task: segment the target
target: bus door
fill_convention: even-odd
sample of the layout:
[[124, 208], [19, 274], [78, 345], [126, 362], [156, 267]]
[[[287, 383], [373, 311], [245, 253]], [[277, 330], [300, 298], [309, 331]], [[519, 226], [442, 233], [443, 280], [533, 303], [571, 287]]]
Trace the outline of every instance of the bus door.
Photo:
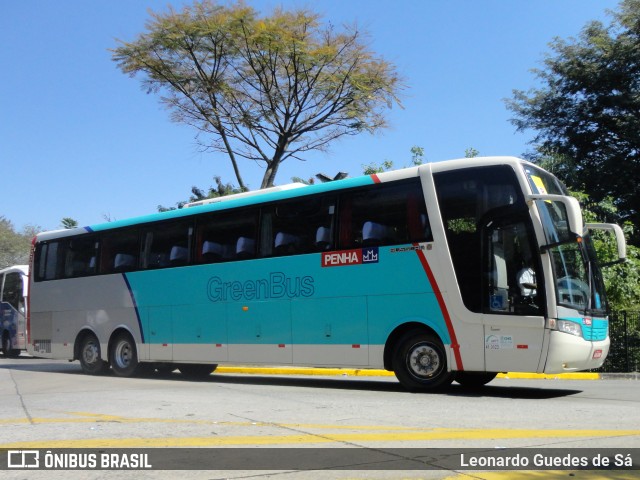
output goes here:
[[527, 214], [502, 216], [488, 214], [481, 223], [483, 298], [483, 313], [485, 364], [486, 371], [496, 372], [513, 371], [537, 371], [543, 347], [545, 319], [545, 306], [542, 272], [532, 226]]
[[26, 310], [26, 277], [19, 271], [8, 272], [4, 276], [4, 283], [0, 273], [0, 297], [1, 301], [0, 306], [0, 338], [2, 341], [2, 350], [6, 356], [15, 356], [19, 355], [20, 351], [26, 348], [26, 322], [25, 318]]

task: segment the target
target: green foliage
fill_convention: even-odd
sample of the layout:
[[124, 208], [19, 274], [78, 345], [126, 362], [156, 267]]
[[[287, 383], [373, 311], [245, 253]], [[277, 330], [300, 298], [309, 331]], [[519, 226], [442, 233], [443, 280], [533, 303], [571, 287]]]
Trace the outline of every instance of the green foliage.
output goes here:
[[[537, 131], [534, 141], [539, 157], [551, 157], [561, 162], [554, 171], [571, 189], [588, 192], [597, 203], [611, 198], [617, 209], [617, 218], [609, 219], [620, 223], [627, 219], [640, 226], [640, 114], [640, 0], [623, 0], [608, 26], [595, 21], [586, 25], [577, 39], [555, 39], [551, 44], [552, 53], [546, 55], [543, 68], [533, 71], [541, 86], [525, 92], [517, 89], [506, 103], [515, 115], [512, 121], [519, 131], [531, 129]], [[640, 246], [640, 233], [636, 231], [631, 240]]]
[[479, 156], [479, 151], [472, 147], [465, 149], [465, 158], [474, 158], [478, 156]]
[[65, 217], [61, 220], [61, 224], [62, 228], [67, 229], [73, 229], [78, 227], [79, 226], [78, 222], [74, 219], [69, 217]]
[[411, 149], [412, 158], [411, 162], [413, 166], [418, 166], [423, 164], [424, 162], [424, 154], [425, 156], [424, 148], [419, 146], [413, 146]]
[[[612, 310], [631, 310], [640, 308], [640, 248], [633, 245], [627, 244], [627, 261], [621, 264], [605, 266], [602, 270], [607, 296]], [[615, 204], [611, 198], [606, 198], [599, 202], [594, 201], [590, 196], [582, 192], [571, 192], [580, 202], [585, 223], [594, 223], [603, 222], [605, 218], [613, 218], [617, 216], [617, 210]], [[601, 262], [610, 262], [617, 260], [617, 248], [611, 235], [598, 231], [591, 232], [594, 246]], [[634, 235], [634, 227], [631, 222], [625, 222], [622, 227], [628, 240]]]
[[191, 190], [191, 195], [188, 200], [179, 202], [177, 202], [175, 207], [165, 207], [161, 205], [157, 206], [158, 211], [162, 212], [174, 210], [182, 208], [188, 203], [225, 196], [241, 193], [246, 190], [236, 187], [230, 183], [223, 183], [223, 182], [220, 176], [214, 176], [215, 186], [210, 186], [206, 192], [194, 185]]
[[[390, 160], [386, 160], [381, 163], [372, 162], [367, 165], [362, 165], [364, 175], [368, 175], [386, 172], [394, 169], [394, 162]], [[411, 163], [406, 167], [413, 166], [419, 166], [423, 164], [425, 159], [425, 155], [424, 148], [419, 146], [414, 146], [410, 149], [411, 157]]]
[[33, 237], [40, 229], [39, 227], [29, 226], [24, 229], [21, 233], [16, 232], [12, 223], [3, 216], [0, 216], [0, 269], [19, 264], [27, 264], [28, 262], [31, 245], [31, 241]]
[[368, 49], [364, 33], [355, 26], [339, 30], [330, 24], [323, 24], [320, 15], [305, 9], [292, 10], [276, 9], [268, 16], [260, 16], [257, 11], [241, 2], [224, 5], [204, 0], [185, 7], [181, 12], [153, 13], [145, 31], [132, 42], [122, 42], [113, 52], [113, 57], [124, 74], [143, 74], [143, 84], [149, 92], [159, 92], [163, 103], [169, 108], [174, 121], [191, 125], [197, 129], [204, 146], [226, 154], [232, 163], [240, 189], [245, 189], [237, 158], [252, 160], [266, 167], [261, 188], [273, 186], [280, 163], [289, 158], [301, 159], [305, 152], [324, 149], [337, 138], [362, 132], [375, 132], [385, 127], [384, 111], [399, 102], [397, 95], [402, 86], [394, 66]]
[[392, 161], [386, 160], [380, 164], [373, 162], [367, 165], [362, 165], [364, 175], [370, 175], [392, 170], [394, 165]]

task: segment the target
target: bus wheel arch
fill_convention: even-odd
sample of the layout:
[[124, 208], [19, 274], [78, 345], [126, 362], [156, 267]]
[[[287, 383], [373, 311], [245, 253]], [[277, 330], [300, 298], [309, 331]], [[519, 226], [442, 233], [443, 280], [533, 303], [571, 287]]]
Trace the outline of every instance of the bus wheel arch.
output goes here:
[[100, 375], [106, 373], [110, 367], [107, 361], [103, 360], [100, 343], [95, 333], [88, 329], [84, 329], [77, 335], [74, 347], [74, 359], [78, 359], [84, 373], [92, 375]]
[[138, 360], [137, 346], [133, 336], [126, 328], [119, 328], [113, 332], [110, 338], [108, 347], [109, 361], [111, 368], [116, 376], [127, 377], [135, 375], [138, 372], [140, 364]]
[[432, 329], [423, 324], [413, 323], [401, 329], [394, 331], [390, 337], [385, 348], [385, 366], [389, 365], [402, 385], [410, 391], [433, 391], [447, 386], [454, 380], [455, 372], [449, 370], [448, 365], [447, 351], [439, 335]]
[[399, 341], [404, 336], [410, 331], [422, 331], [433, 335], [438, 336], [437, 332], [425, 324], [417, 321], [412, 321], [410, 322], [404, 323], [396, 327], [389, 335], [385, 344], [383, 355], [383, 360], [384, 368], [389, 371], [393, 371], [393, 358], [394, 352]]

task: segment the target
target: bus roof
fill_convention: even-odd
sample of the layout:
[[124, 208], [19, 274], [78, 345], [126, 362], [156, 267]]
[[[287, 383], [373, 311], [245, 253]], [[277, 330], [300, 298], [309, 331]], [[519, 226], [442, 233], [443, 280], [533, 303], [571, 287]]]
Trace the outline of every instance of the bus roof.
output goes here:
[[7, 267], [3, 269], [0, 269], [0, 275], [2, 275], [6, 273], [17, 272], [23, 273], [23, 274], [28, 276], [29, 269], [28, 265], [12, 265], [14, 266]]

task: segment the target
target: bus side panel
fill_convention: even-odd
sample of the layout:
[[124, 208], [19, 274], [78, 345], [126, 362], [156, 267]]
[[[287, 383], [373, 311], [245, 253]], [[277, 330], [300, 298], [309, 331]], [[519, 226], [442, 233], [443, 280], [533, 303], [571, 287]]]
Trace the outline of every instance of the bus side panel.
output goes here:
[[137, 343], [142, 343], [142, 335], [137, 310], [127, 283], [122, 275], [106, 275], [102, 276], [34, 283], [31, 290], [31, 349], [35, 355], [51, 358], [73, 358], [73, 348], [77, 337], [81, 330], [90, 330], [95, 334], [101, 345], [101, 355], [106, 361], [108, 354], [108, 343], [111, 335], [116, 328], [123, 328], [130, 331]]
[[368, 264], [347, 264], [324, 268], [321, 254], [258, 260], [250, 263], [226, 263], [127, 274], [144, 325], [149, 359], [154, 360], [234, 362], [323, 365], [382, 366], [385, 343], [393, 329], [405, 322], [418, 321], [433, 328], [446, 345], [451, 342], [442, 313], [419, 259], [410, 247], [397, 252], [391, 247], [379, 247], [379, 261]]
[[288, 298], [268, 301], [248, 301], [228, 304], [229, 361], [234, 362], [262, 363], [271, 362], [278, 364], [292, 364], [291, 331], [291, 307]]
[[434, 293], [426, 293], [422, 294], [402, 295], [385, 295], [369, 297], [368, 304], [371, 344], [384, 344], [389, 335], [397, 326], [407, 323], [416, 322], [421, 323], [433, 329], [444, 344], [450, 344], [451, 340], [441, 311]]
[[293, 364], [304, 364], [334, 366], [341, 365], [364, 366], [369, 365], [368, 345], [367, 302], [365, 297], [336, 297], [338, 298], [297, 299], [292, 301]]
[[227, 304], [194, 304], [192, 305], [179, 305], [172, 307], [172, 317], [177, 328], [173, 328], [173, 356], [175, 360], [195, 362], [205, 360], [215, 362], [228, 362], [228, 338], [226, 325], [227, 311]]
[[31, 329], [30, 336], [31, 342], [27, 347], [27, 352], [32, 355], [47, 358], [53, 358], [51, 347], [51, 342], [53, 331], [52, 316], [51, 312], [34, 312], [32, 311], [30, 316], [31, 318]]
[[142, 358], [153, 360], [232, 362], [316, 365], [383, 366], [383, 352], [389, 336], [396, 327], [408, 322], [419, 322], [433, 328], [449, 351], [452, 339], [440, 305], [419, 257], [413, 246], [379, 247], [375, 263], [350, 263], [353, 259], [348, 255], [339, 257], [349, 261], [328, 266], [321, 254], [314, 254], [128, 273], [127, 278], [140, 313], [147, 345]]

